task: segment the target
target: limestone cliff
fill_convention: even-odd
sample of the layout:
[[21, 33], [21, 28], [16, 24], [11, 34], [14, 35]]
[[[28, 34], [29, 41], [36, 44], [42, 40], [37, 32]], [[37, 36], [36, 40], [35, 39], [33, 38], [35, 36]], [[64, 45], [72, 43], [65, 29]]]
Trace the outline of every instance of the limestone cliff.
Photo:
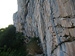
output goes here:
[[43, 50], [45, 56], [75, 56], [75, 44], [74, 46], [75, 40], [74, 42], [75, 38], [75, 0], [17, 0], [18, 2], [18, 11], [14, 14], [13, 18], [15, 27], [16, 27], [17, 31], [23, 32], [25, 36], [29, 36], [31, 37], [35, 36], [40, 38], [41, 42], [41, 43]]

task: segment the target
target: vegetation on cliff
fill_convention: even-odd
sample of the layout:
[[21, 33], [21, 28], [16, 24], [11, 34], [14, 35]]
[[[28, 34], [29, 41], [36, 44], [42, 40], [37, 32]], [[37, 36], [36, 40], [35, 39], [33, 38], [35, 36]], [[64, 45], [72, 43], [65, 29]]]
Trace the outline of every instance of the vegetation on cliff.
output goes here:
[[29, 41], [28, 38], [28, 37], [23, 36], [23, 33], [17, 32], [16, 33], [16, 28], [12, 25], [10, 25], [6, 28], [4, 28], [0, 29], [0, 56], [31, 56], [32, 54], [32, 56], [36, 54], [41, 54], [42, 53], [42, 49], [40, 49], [40, 44], [39, 46], [40, 41], [38, 37], [36, 38], [37, 37], [33, 37], [29, 38]]

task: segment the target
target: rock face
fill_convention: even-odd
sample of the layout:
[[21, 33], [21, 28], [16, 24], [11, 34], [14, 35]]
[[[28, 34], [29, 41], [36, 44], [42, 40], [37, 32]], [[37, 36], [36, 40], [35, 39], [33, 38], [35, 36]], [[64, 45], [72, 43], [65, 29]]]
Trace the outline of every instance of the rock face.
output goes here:
[[22, 32], [23, 32], [25, 36], [33, 37], [35, 36], [40, 38], [42, 47], [43, 48], [43, 52], [45, 56], [75, 56], [75, 44], [74, 46], [75, 40], [74, 42], [75, 38], [75, 0], [17, 0], [18, 2], [18, 11], [14, 14], [13, 18], [15, 27], [16, 27], [17, 31]]

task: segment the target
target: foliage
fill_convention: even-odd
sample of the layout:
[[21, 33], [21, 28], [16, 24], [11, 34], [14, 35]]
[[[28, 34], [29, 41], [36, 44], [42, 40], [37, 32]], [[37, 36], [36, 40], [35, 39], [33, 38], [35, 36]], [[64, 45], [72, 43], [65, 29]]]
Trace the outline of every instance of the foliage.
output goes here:
[[26, 56], [25, 51], [21, 49], [19, 50], [13, 50], [9, 48], [7, 51], [4, 50], [0, 52], [0, 56]]
[[[41, 48], [40, 45], [40, 41], [38, 37], [36, 37], [38, 38], [35, 37], [31, 38], [32, 39], [28, 42], [30, 43], [27, 43], [27, 49], [29, 52], [30, 53], [33, 55], [38, 54], [42, 54], [43, 53]], [[30, 56], [30, 55], [29, 54], [29, 56]]]
[[26, 56], [27, 54], [26, 49], [24, 43], [24, 37], [22, 33], [18, 32], [16, 32], [16, 28], [12, 25], [9, 25], [8, 27], [4, 29], [0, 29], [0, 56]]

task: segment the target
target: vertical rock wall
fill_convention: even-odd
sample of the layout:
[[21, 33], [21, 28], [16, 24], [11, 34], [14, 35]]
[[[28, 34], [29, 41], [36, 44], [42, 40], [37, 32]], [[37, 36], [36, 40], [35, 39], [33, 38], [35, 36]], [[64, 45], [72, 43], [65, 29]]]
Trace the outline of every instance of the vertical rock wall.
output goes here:
[[74, 46], [75, 40], [74, 42], [75, 38], [75, 6], [74, 8], [75, 4], [75, 1], [73, 0], [17, 0], [18, 2], [18, 11], [14, 14], [13, 18], [15, 27], [16, 27], [17, 31], [22, 32], [26, 35], [25, 36], [33, 37], [35, 36], [40, 38], [42, 47], [43, 48], [43, 52], [45, 56], [75, 56], [75, 44]]

